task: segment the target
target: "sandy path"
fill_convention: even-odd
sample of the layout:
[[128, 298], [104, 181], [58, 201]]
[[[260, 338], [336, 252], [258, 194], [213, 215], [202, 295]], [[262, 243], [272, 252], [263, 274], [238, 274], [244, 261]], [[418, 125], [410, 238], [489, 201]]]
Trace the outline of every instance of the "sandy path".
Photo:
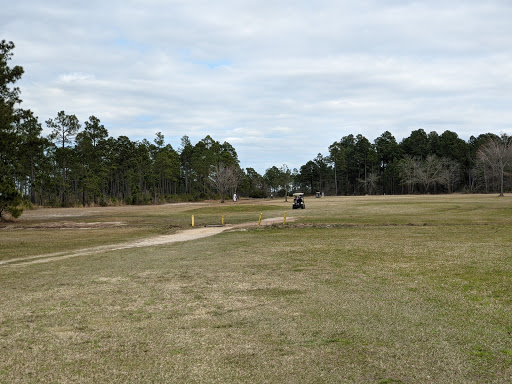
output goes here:
[[[109, 251], [133, 248], [144, 247], [195, 240], [215, 235], [230, 229], [257, 226], [259, 223], [244, 223], [246, 224], [205, 227], [201, 227], [179, 231], [173, 234], [157, 236], [119, 244], [100, 246], [69, 251], [23, 257], [2, 261], [0, 261], [0, 266], [7, 265], [20, 265], [22, 266], [61, 260], [79, 256], [89, 255]], [[261, 225], [269, 225], [282, 223], [283, 218], [270, 218], [262, 221]], [[295, 218], [288, 218], [287, 221], [294, 221]]]

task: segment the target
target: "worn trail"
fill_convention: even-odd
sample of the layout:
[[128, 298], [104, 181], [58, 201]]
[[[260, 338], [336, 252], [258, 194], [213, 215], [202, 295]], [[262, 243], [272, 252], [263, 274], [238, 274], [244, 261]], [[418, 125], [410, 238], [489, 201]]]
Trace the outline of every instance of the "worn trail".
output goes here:
[[[129, 242], [117, 244], [93, 247], [61, 252], [23, 257], [2, 261], [0, 261], [0, 266], [16, 266], [20, 265], [22, 266], [55, 261], [76, 257], [123, 249], [144, 247], [174, 243], [195, 240], [215, 235], [230, 229], [248, 227], [257, 225], [257, 223], [244, 223], [246, 224], [209, 227], [201, 227], [179, 231], [173, 234], [156, 236]], [[261, 225], [270, 225], [282, 222], [282, 218], [270, 218], [262, 221]], [[293, 221], [293, 218], [289, 218], [288, 221]]]

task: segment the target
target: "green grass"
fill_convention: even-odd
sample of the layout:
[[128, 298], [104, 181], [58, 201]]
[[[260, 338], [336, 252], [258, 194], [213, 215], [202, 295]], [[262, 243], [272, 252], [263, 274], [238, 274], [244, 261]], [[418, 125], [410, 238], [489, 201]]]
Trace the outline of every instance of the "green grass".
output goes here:
[[[261, 213], [278, 216], [285, 210], [301, 219], [288, 225], [238, 230], [191, 242], [115, 251], [41, 264], [0, 266], [0, 383], [104, 383], [178, 382], [191, 383], [508, 383], [512, 380], [512, 203], [512, 199], [487, 196], [372, 197], [307, 199], [307, 210], [294, 212], [285, 204], [273, 202], [264, 207], [232, 208], [224, 211], [240, 220]], [[190, 216], [189, 208], [176, 212], [147, 212], [156, 223], [150, 231], [164, 231], [170, 217]], [[142, 211], [126, 211], [127, 230], [147, 219]], [[194, 209], [194, 215], [217, 216], [224, 207], [206, 206]], [[2, 230], [1, 239], [12, 230]]]

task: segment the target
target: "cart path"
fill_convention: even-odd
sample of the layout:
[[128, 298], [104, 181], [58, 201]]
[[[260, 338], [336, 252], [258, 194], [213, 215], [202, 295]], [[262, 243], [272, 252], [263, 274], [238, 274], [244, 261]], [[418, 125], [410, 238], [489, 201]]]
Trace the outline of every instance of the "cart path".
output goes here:
[[[159, 245], [195, 240], [215, 235], [228, 230], [258, 226], [257, 222], [255, 223], [248, 223], [233, 225], [203, 227], [181, 230], [173, 234], [156, 236], [118, 244], [99, 246], [74, 250], [38, 255], [15, 258], [10, 260], [0, 261], [0, 266], [22, 266], [57, 261], [75, 257], [95, 254], [110, 251]], [[261, 221], [262, 226], [282, 223], [284, 218], [269, 218]], [[294, 221], [296, 217], [290, 217], [287, 221]]]

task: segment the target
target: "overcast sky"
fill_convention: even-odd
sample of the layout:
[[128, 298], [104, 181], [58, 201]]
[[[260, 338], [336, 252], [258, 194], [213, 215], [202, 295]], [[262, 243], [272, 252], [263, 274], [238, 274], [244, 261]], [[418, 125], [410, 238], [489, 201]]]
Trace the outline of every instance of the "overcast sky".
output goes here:
[[156, 132], [163, 132], [167, 143], [179, 150], [182, 135], [188, 135], [194, 144], [208, 134], [220, 142], [229, 141], [237, 151], [242, 167], [252, 167], [261, 173], [273, 165], [298, 168], [319, 153], [326, 155], [330, 144], [349, 134], [362, 134], [372, 142], [385, 131], [389, 131], [400, 141], [416, 129], [423, 128], [426, 132], [451, 130], [467, 141], [470, 136], [488, 132], [512, 134], [512, 0], [430, 0], [426, 1], [382, 0], [249, 1], [239, 0], [200, 1], [196, 0], [92, 0], [86, 1], [20, 0], [2, 2], [0, 20], [0, 38], [16, 43], [12, 64], [23, 65], [25, 73], [20, 83], [24, 108], [33, 110], [42, 123], [62, 110], [77, 116], [82, 123], [92, 115], [97, 116], [115, 138], [124, 134], [133, 140], [154, 139]]

